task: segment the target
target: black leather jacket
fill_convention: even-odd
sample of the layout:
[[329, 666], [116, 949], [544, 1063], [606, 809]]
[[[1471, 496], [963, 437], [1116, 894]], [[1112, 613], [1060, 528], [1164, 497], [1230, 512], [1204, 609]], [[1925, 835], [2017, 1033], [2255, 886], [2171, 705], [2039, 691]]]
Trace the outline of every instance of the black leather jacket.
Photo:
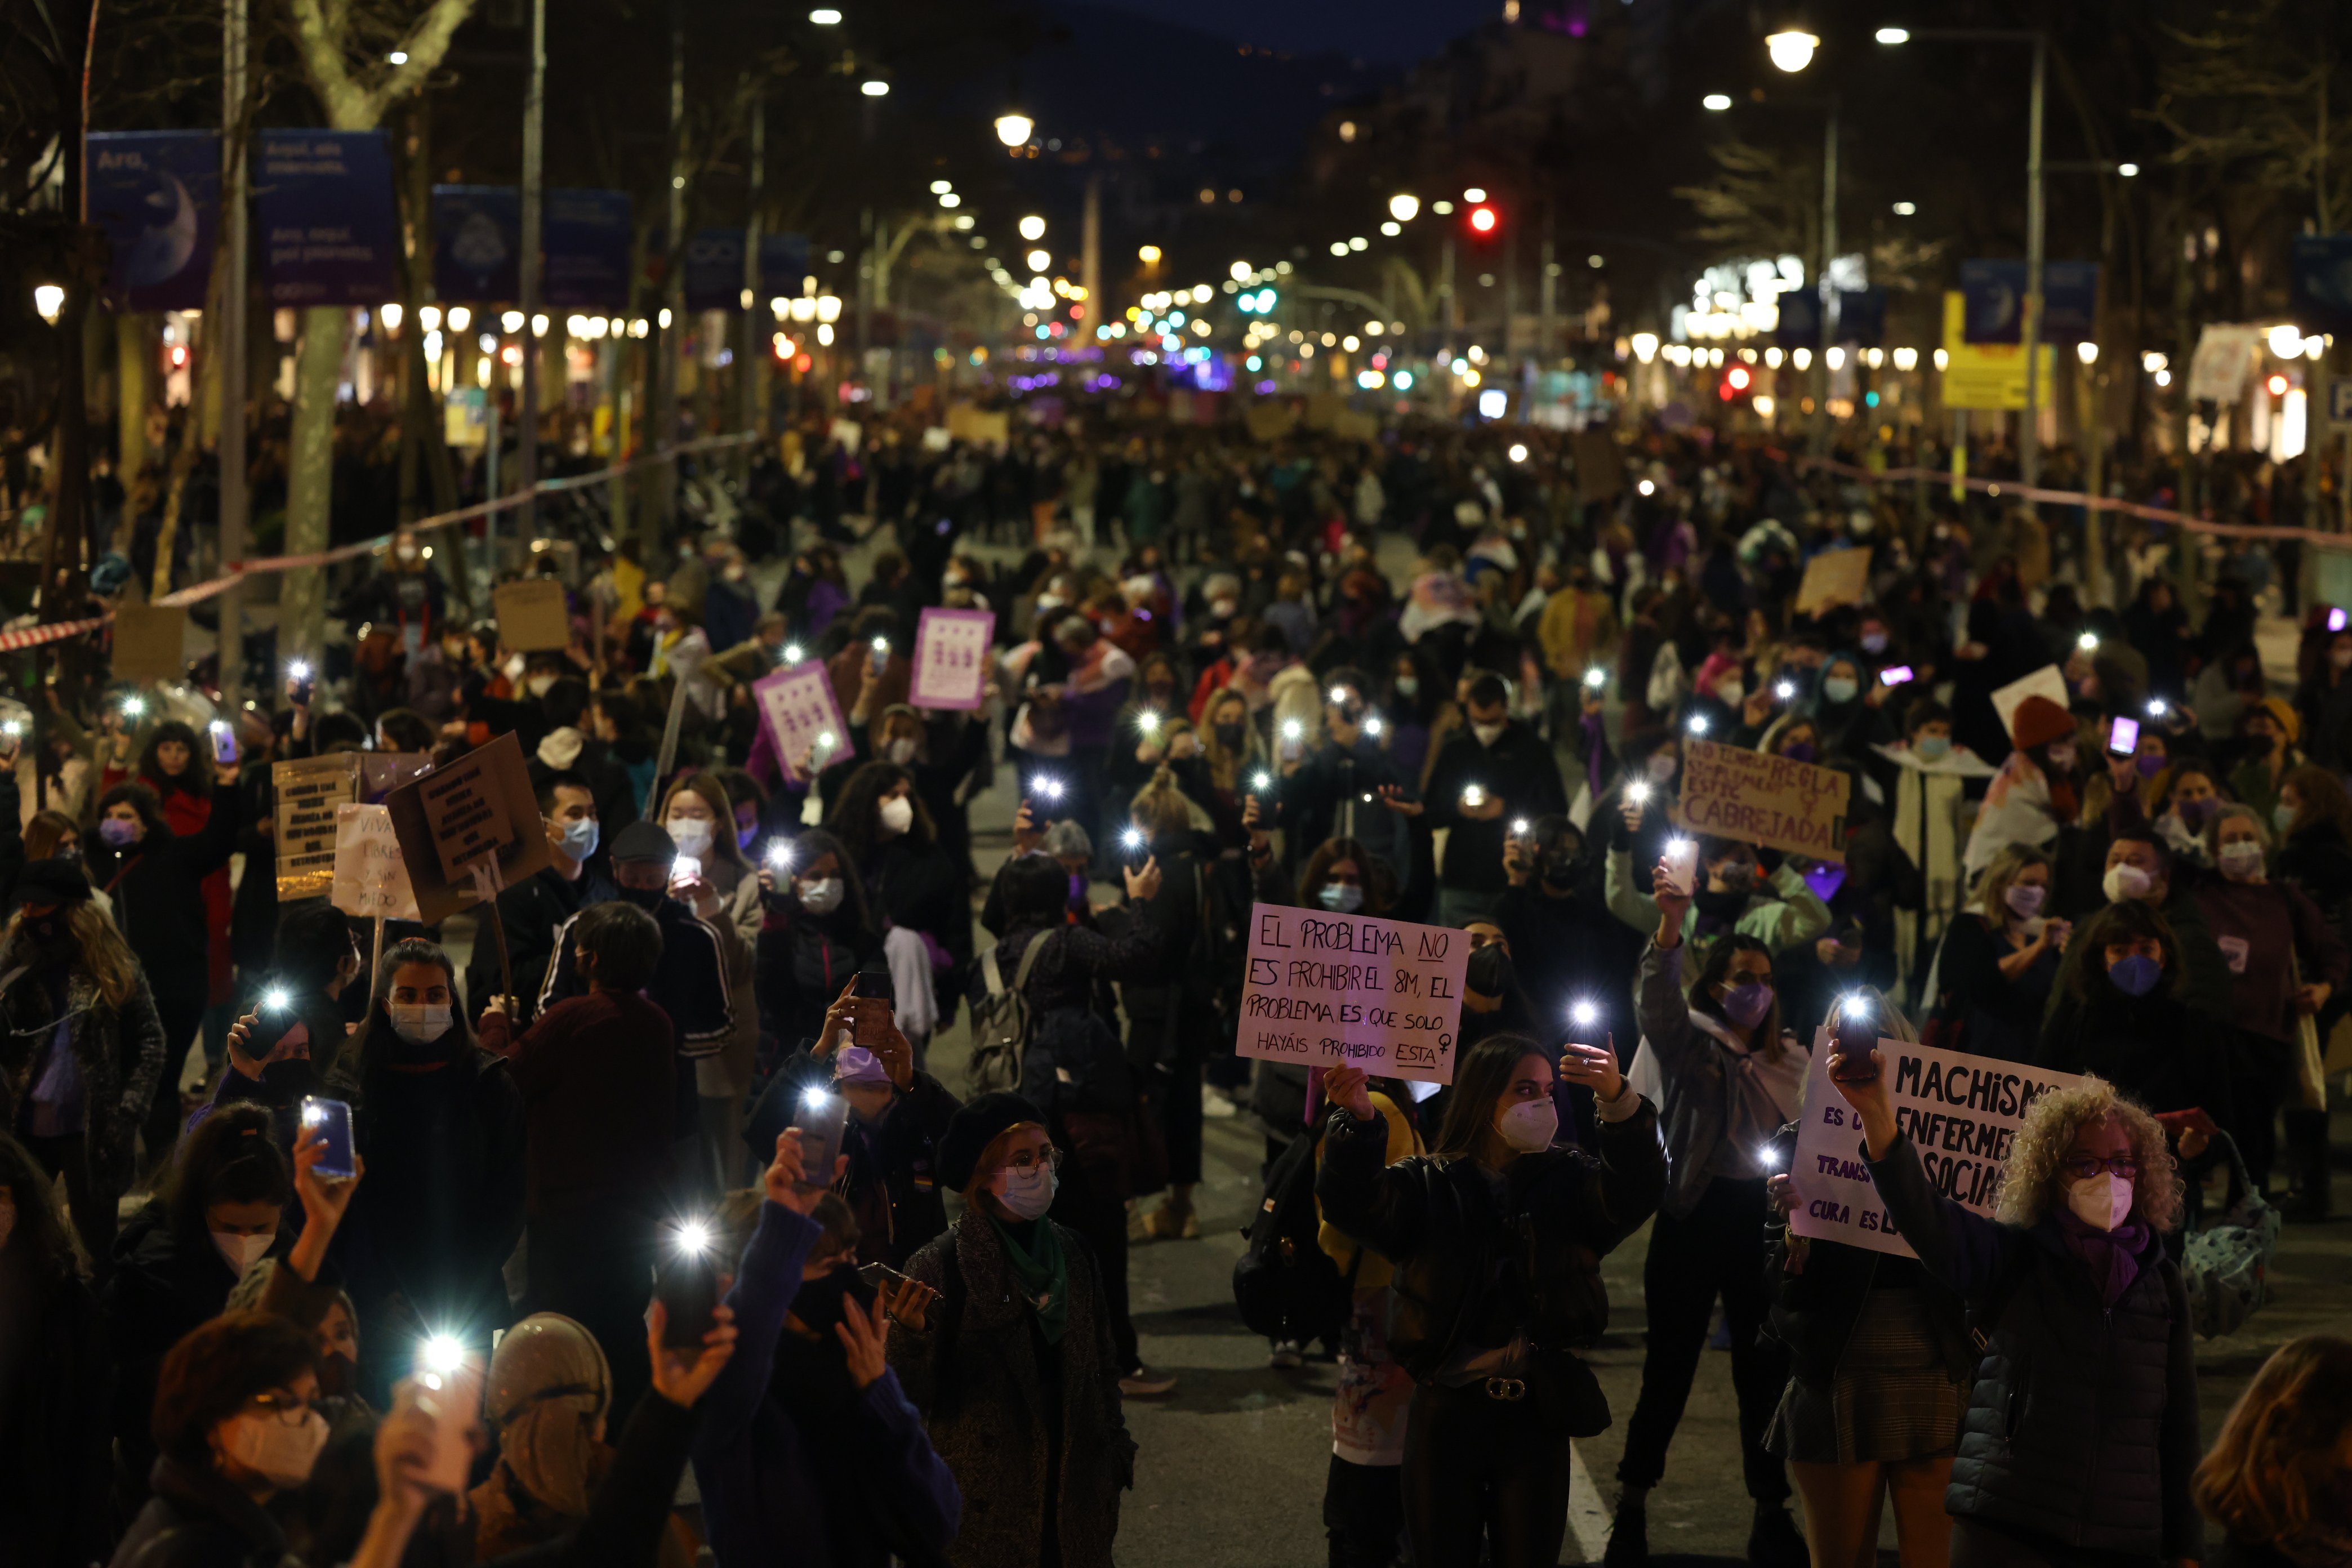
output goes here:
[[1415, 1157], [1385, 1166], [1387, 1123], [1334, 1115], [1317, 1190], [1326, 1219], [1396, 1267], [1390, 1300], [1389, 1342], [1398, 1362], [1418, 1380], [1428, 1381], [1465, 1345], [1501, 1346], [1524, 1331], [1533, 1341], [1557, 1346], [1590, 1343], [1605, 1330], [1608, 1308], [1598, 1261], [1650, 1218], [1665, 1187], [1666, 1163], [1654, 1108], [1645, 1101], [1634, 1115], [1601, 1127], [1599, 1158], [1572, 1148], [1520, 1156], [1499, 1179], [1468, 1158]]

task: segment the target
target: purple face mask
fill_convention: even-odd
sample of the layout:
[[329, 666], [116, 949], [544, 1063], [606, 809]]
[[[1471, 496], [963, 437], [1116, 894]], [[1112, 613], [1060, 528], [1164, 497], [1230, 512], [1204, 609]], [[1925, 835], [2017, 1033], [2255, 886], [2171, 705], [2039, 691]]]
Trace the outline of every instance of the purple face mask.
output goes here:
[[1724, 1012], [1731, 1021], [1741, 1028], [1751, 1028], [1760, 1022], [1771, 1007], [1774, 998], [1773, 989], [1768, 984], [1751, 982], [1733, 987], [1723, 998]]
[[2143, 779], [2152, 779], [2167, 766], [2167, 759], [2162, 755], [2143, 752], [2136, 758], [2136, 766]]
[[1069, 901], [1074, 905], [1085, 900], [1087, 889], [1087, 880], [1081, 873], [1072, 872], [1068, 874]]
[[1810, 764], [1816, 759], [1816, 746], [1811, 742], [1799, 742], [1785, 746], [1781, 753], [1787, 759]]

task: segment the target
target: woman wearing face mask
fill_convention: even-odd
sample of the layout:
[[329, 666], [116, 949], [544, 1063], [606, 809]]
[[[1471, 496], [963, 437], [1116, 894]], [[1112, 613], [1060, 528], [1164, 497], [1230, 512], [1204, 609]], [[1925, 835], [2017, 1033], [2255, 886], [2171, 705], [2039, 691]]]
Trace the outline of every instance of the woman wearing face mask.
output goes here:
[[[2033, 1057], [2034, 1065], [2057, 1071], [2096, 1074], [2154, 1112], [2162, 1113], [2200, 1109], [2225, 1129], [2236, 1121], [2229, 1092], [2229, 1037], [2182, 1002], [2179, 949], [2173, 929], [2161, 913], [2142, 900], [2127, 899], [2109, 905], [2076, 931], [2072, 942], [2079, 955], [2068, 991], [2062, 992], [2046, 1022]], [[2202, 1141], [2191, 1133], [2186, 1153], [2200, 1152]]]
[[2217, 809], [2224, 804], [2208, 763], [2197, 759], [2185, 759], [2174, 763], [2155, 782], [2146, 809], [2155, 814], [2155, 826], [2178, 860], [2207, 869], [2212, 868], [2205, 832]]
[[1838, 653], [1824, 661], [1812, 696], [1803, 706], [1820, 735], [1823, 758], [1859, 762], [1870, 756], [1872, 746], [1889, 744], [1898, 738], [1895, 724], [1881, 704], [1885, 688], [1872, 676], [1870, 665], [1856, 655]]
[[1567, 1489], [1559, 1485], [1571, 1437], [1591, 1436], [1609, 1425], [1608, 1405], [1591, 1372], [1568, 1347], [1591, 1342], [1606, 1319], [1598, 1260], [1637, 1229], [1655, 1206], [1667, 1179], [1654, 1108], [1625, 1083], [1610, 1051], [1570, 1047], [1557, 1076], [1591, 1089], [1600, 1110], [1599, 1155], [1552, 1147], [1559, 1131], [1553, 1057], [1530, 1037], [1503, 1035], [1481, 1042], [1458, 1061], [1448, 1107], [1429, 1155], [1386, 1164], [1388, 1130], [1371, 1102], [1362, 1071], [1344, 1066], [1328, 1071], [1325, 1087], [1334, 1107], [1316, 1191], [1328, 1224], [1394, 1264], [1388, 1327], [1390, 1350], [1414, 1381], [1402, 1472], [1406, 1529], [1422, 1568], [1468, 1568], [1481, 1561], [1482, 1536], [1496, 1568], [1534, 1568], [1557, 1563], [1566, 1529]]
[[1629, 733], [1622, 745], [1622, 769], [1594, 804], [1592, 833], [1607, 832], [1607, 854], [1627, 853], [1637, 878], [1656, 863], [1666, 841], [1678, 832], [1675, 820], [1681, 765], [1681, 737], [1675, 731], [1662, 729]]
[[[845, 786], [826, 824], [846, 854], [847, 874], [859, 877], [879, 921], [922, 935], [937, 958], [943, 954], [960, 974], [973, 954], [969, 905], [971, 879], [969, 857], [960, 859], [943, 851], [929, 811], [915, 792], [913, 774], [889, 763], [870, 763], [857, 771]], [[954, 988], [943, 976], [935, 985], [940, 1000], [935, 1016], [941, 1025], [952, 1020]]]
[[2311, 762], [2341, 773], [2352, 763], [2352, 629], [2330, 635], [2321, 656], [2306, 667], [2310, 670], [2294, 693], [2294, 705], [2300, 719], [2303, 740]]
[[1209, 699], [1195, 731], [1202, 769], [1208, 808], [1225, 847], [1239, 848], [1246, 842], [1246, 832], [1242, 824], [1245, 803], [1260, 773], [1272, 775], [1260, 738], [1250, 721], [1246, 699], [1239, 690], [1222, 689]]
[[2202, 1527], [2187, 1480], [2200, 1456], [2193, 1324], [2180, 1273], [2165, 1248], [2179, 1222], [2183, 1194], [2163, 1130], [2145, 1108], [2100, 1079], [2045, 1092], [2032, 1101], [2002, 1166], [1996, 1217], [1988, 1219], [1937, 1194], [1912, 1139], [1897, 1126], [1891, 1100], [1891, 1062], [1863, 1082], [1843, 1080], [1832, 1055], [1831, 1082], [1859, 1114], [1873, 1184], [1928, 1274], [1968, 1299], [1982, 1347], [1948, 1490], [1952, 1568], [2038, 1568], [2074, 1562], [2180, 1565], [2202, 1559]]
[[441, 947], [413, 938], [388, 948], [378, 968], [367, 1023], [328, 1079], [327, 1093], [352, 1104], [355, 1148], [371, 1170], [347, 1219], [349, 1282], [366, 1339], [391, 1343], [417, 1324], [502, 1328], [509, 1315], [501, 1268], [522, 1232], [525, 1215], [527, 1118], [506, 1059], [480, 1047], [456, 1005], [455, 970]]
[[2192, 1485], [2197, 1502], [2226, 1532], [2210, 1561], [2219, 1568], [2338, 1568], [2352, 1556], [2352, 1340], [2314, 1333], [2284, 1344], [2265, 1362], [2231, 1412], [2211, 1451], [2199, 1466]]
[[1197, 1239], [1202, 1232], [1192, 1197], [1202, 1178], [1202, 1068], [1219, 1027], [1213, 987], [1202, 984], [1203, 906], [1209, 845], [1192, 826], [1191, 805], [1164, 767], [1133, 802], [1131, 828], [1121, 840], [1122, 856], [1130, 863], [1146, 857], [1158, 862], [1163, 877], [1163, 895], [1142, 905], [1138, 917], [1164, 930], [1158, 983], [1125, 986], [1129, 1058], [1150, 1070], [1149, 1087], [1168, 1152], [1168, 1194], [1155, 1210], [1143, 1216], [1143, 1229], [1153, 1239]]
[[760, 875], [766, 917], [758, 945], [760, 1007], [763, 1026], [790, 1053], [819, 1040], [826, 1014], [860, 969], [883, 962], [883, 939], [861, 879], [849, 872], [849, 857], [832, 833], [808, 831], [772, 850]]
[[2251, 702], [2242, 714], [2238, 725], [2241, 759], [2229, 773], [2229, 794], [2263, 815], [2272, 815], [2279, 805], [2286, 776], [2309, 761], [2297, 743], [2302, 731], [2302, 719], [2283, 699], [2264, 695]]
[[1646, 1094], [1653, 1080], [1673, 1175], [1653, 1232], [1643, 1274], [1650, 1327], [1640, 1392], [1618, 1472], [1622, 1489], [1609, 1555], [1612, 1568], [1634, 1568], [1646, 1560], [1646, 1497], [1664, 1476], [1667, 1450], [1696, 1373], [1715, 1304], [1720, 1297], [1729, 1337], [1746, 1489], [1755, 1507], [1747, 1553], [1751, 1563], [1793, 1567], [1804, 1561], [1804, 1543], [1785, 1510], [1790, 1489], [1782, 1462], [1764, 1447], [1764, 1436], [1789, 1377], [1787, 1352], [1759, 1335], [1768, 1306], [1762, 1283], [1767, 1200], [1761, 1152], [1779, 1128], [1799, 1111], [1808, 1061], [1803, 1047], [1783, 1029], [1771, 948], [1754, 936], [1736, 931], [1716, 941], [1685, 994], [1686, 899], [1677, 896], [1662, 863], [1657, 875], [1657, 927], [1634, 974], [1635, 1010], [1643, 1034], [1632, 1078]]
[[1963, 870], [1971, 879], [1979, 876], [2000, 852], [2016, 843], [2047, 850], [2057, 837], [2062, 825], [2075, 822], [2080, 805], [2076, 725], [2068, 710], [2044, 696], [2027, 696], [2011, 716], [2011, 736], [2014, 749], [2001, 763], [1988, 789], [1963, 857]]
[[113, 1412], [119, 1494], [130, 1500], [143, 1496], [154, 1451], [149, 1433], [157, 1372], [172, 1345], [197, 1325], [221, 1312], [233, 1286], [264, 1256], [284, 1257], [292, 1243], [285, 1212], [296, 1197], [285, 1156], [271, 1136], [269, 1113], [257, 1105], [224, 1107], [189, 1137], [163, 1194], [127, 1222], [116, 1248], [116, 1266], [101, 1298], [117, 1370]]
[[[729, 965], [728, 981], [734, 1031], [730, 1043], [707, 1069], [697, 1066], [705, 1112], [730, 1118], [751, 1083], [758, 1052], [760, 1026], [756, 980], [756, 945], [764, 921], [760, 878], [737, 840], [733, 806], [718, 779], [707, 771], [672, 784], [657, 817], [677, 845], [679, 856], [695, 858], [700, 864], [700, 879], [715, 899], [715, 908], [698, 901], [696, 913], [707, 921], [730, 925], [740, 940], [740, 949], [722, 944], [722, 955], [740, 953], [740, 963]], [[732, 1150], [735, 1131], [730, 1124], [720, 1145]]]
[[1928, 1034], [1933, 1043], [1975, 1055], [2018, 1062], [2031, 1061], [2072, 926], [2045, 913], [2053, 876], [2051, 858], [2038, 849], [2013, 845], [1999, 855], [1979, 881], [1973, 901], [1948, 929], [1932, 982], [1936, 1000]]
[[0, 1450], [13, 1457], [0, 1470], [0, 1539], [26, 1568], [80, 1568], [107, 1555], [109, 1542], [107, 1490], [110, 1436], [105, 1400], [112, 1373], [96, 1301], [79, 1269], [71, 1237], [53, 1199], [54, 1179], [16, 1140], [0, 1132]]
[[164, 1031], [141, 964], [95, 901], [79, 864], [59, 858], [32, 861], [18, 872], [14, 893], [17, 907], [0, 936], [0, 999], [12, 1027], [0, 1040], [0, 1102], [11, 1107], [8, 1127], [52, 1174], [64, 1174], [75, 1227], [101, 1282], [110, 1264], [118, 1199], [132, 1182], [135, 1137], [153, 1101], [161, 1098], [177, 1113], [176, 1086], [165, 1081]]
[[2270, 835], [2252, 808], [2235, 805], [2220, 807], [2208, 826], [2208, 844], [2219, 875], [2197, 884], [2195, 898], [2232, 973], [2231, 1014], [2237, 1027], [2228, 1067], [2236, 1121], [2229, 1127], [2258, 1190], [2265, 1187], [2276, 1152], [2273, 1128], [2278, 1110], [2298, 1087], [2301, 1018], [2321, 1013], [2352, 971], [2352, 954], [2320, 910], [2294, 885], [2270, 880], [2264, 868]]
[[1124, 1424], [1112, 1320], [1118, 1311], [1097, 1258], [1080, 1233], [1045, 1217], [1068, 1167], [1040, 1109], [1015, 1094], [982, 1095], [958, 1111], [940, 1149], [940, 1179], [966, 1195], [962, 1218], [908, 1262], [907, 1276], [939, 1299], [919, 1309], [902, 1308], [887, 1341], [887, 1360], [964, 1498], [987, 1503], [967, 1510], [948, 1557], [961, 1568], [1018, 1563], [1109, 1568], [1118, 1530], [1120, 1491], [1132, 1486], [1135, 1443]]

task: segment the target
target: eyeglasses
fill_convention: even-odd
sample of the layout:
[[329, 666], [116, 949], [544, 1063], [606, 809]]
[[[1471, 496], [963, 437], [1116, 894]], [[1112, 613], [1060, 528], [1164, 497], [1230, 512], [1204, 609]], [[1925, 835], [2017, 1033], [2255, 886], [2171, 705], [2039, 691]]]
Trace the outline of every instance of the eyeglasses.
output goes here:
[[1024, 1172], [1034, 1170], [1042, 1163], [1052, 1169], [1058, 1170], [1064, 1162], [1064, 1152], [1058, 1149], [1049, 1147], [1041, 1152], [1022, 1149], [1010, 1155], [1005, 1162], [1005, 1168]]
[[2089, 1156], [2070, 1156], [2060, 1163], [2060, 1168], [2068, 1177], [2078, 1180], [2088, 1180], [2104, 1173], [2128, 1179], [2136, 1179], [2141, 1171], [2141, 1164], [2136, 1156], [2126, 1154], [2105, 1159]]

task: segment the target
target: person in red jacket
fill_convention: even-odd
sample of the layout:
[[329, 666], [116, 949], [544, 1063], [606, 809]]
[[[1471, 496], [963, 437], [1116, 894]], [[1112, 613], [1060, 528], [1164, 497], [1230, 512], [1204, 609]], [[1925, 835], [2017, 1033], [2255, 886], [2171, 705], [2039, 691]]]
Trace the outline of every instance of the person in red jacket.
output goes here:
[[614, 1417], [623, 1421], [651, 1376], [641, 1331], [658, 1226], [671, 1178], [674, 1034], [667, 1014], [642, 994], [663, 950], [661, 931], [653, 917], [634, 904], [616, 900], [588, 908], [572, 926], [576, 961], [587, 991], [550, 1006], [519, 1038], [512, 1032], [509, 998], [491, 998], [479, 1023], [482, 1046], [505, 1057], [525, 1105], [528, 1131], [527, 1286], [524, 1310], [559, 1313], [583, 1324], [601, 1342], [613, 1371]]

